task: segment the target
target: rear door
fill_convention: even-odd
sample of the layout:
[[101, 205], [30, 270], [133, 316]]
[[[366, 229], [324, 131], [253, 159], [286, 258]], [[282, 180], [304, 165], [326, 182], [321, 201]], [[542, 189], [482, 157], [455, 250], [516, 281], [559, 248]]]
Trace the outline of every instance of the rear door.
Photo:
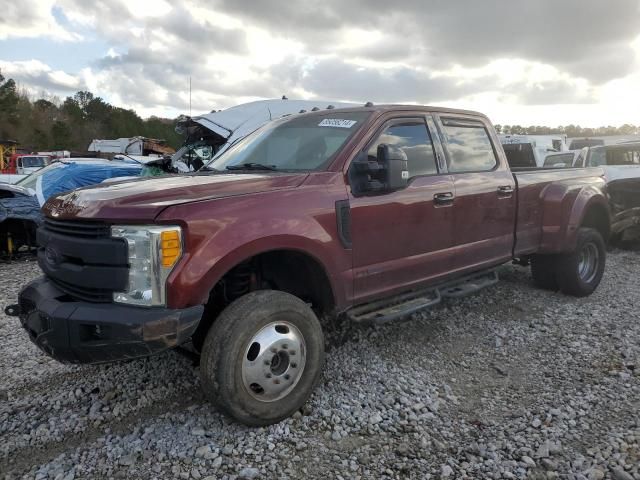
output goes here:
[[503, 155], [499, 155], [499, 143], [490, 124], [477, 117], [449, 116], [442, 115], [437, 118], [438, 125], [446, 155], [448, 170], [453, 182], [455, 198], [453, 205], [454, 214], [453, 233], [455, 251], [452, 257], [452, 266], [454, 271], [471, 271], [502, 263], [510, 259], [512, 255], [516, 209], [516, 188], [515, 181]]
[[371, 161], [376, 161], [377, 146], [383, 143], [399, 146], [407, 155], [410, 179], [406, 188], [397, 191], [355, 196], [350, 192], [355, 303], [374, 297], [405, 290], [446, 274], [451, 267], [449, 249], [452, 245], [453, 207], [453, 182], [444, 165], [444, 158], [432, 118], [424, 114], [387, 118], [381, 123], [365, 148]]

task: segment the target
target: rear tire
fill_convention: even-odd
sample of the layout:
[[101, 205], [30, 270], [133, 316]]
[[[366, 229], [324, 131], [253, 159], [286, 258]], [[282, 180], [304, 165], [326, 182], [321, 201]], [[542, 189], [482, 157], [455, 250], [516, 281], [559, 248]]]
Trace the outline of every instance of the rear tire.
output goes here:
[[590, 295], [598, 286], [604, 273], [606, 256], [606, 246], [601, 234], [595, 229], [582, 227], [578, 231], [575, 251], [569, 253], [558, 255], [557, 279], [560, 290], [566, 294], [581, 297]]
[[310, 307], [297, 297], [280, 291], [262, 290], [247, 294], [231, 303], [214, 322], [207, 335], [202, 348], [201, 365], [201, 377], [202, 387], [207, 398], [220, 409], [240, 422], [250, 426], [263, 426], [276, 423], [290, 416], [303, 406], [308, 399], [319, 379], [324, 361], [324, 338], [320, 323]]
[[559, 289], [557, 278], [557, 264], [558, 260], [556, 255], [534, 255], [531, 259], [531, 271], [534, 282], [539, 288], [555, 291]]

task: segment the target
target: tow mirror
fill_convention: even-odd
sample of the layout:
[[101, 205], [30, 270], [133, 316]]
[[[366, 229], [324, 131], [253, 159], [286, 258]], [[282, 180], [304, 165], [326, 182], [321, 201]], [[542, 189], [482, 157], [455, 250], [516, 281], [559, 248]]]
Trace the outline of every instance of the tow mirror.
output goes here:
[[406, 187], [409, 179], [406, 154], [398, 147], [386, 144], [380, 144], [377, 149], [376, 160], [371, 160], [366, 151], [361, 151], [351, 164], [348, 175], [352, 191], [355, 195], [368, 194], [398, 190]]
[[406, 187], [409, 179], [408, 164], [406, 153], [400, 148], [396, 146], [387, 144], [379, 144], [377, 151], [377, 158], [378, 162], [383, 168], [385, 173], [385, 177], [384, 181], [386, 190], [392, 191], [402, 189]]

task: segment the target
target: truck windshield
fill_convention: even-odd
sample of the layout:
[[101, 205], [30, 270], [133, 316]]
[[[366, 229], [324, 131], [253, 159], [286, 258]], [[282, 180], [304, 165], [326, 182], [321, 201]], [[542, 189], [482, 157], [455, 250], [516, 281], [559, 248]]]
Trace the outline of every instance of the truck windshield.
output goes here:
[[45, 161], [46, 157], [36, 156], [31, 156], [27, 157], [21, 157], [22, 167], [27, 168], [36, 168], [45, 166]]
[[279, 120], [270, 123], [246, 137], [205, 167], [206, 170], [224, 171], [229, 170], [261, 170], [310, 171], [323, 169], [329, 165], [335, 155], [351, 136], [360, 129], [370, 112], [346, 112], [342, 113], [337, 109], [319, 115], [313, 114]]

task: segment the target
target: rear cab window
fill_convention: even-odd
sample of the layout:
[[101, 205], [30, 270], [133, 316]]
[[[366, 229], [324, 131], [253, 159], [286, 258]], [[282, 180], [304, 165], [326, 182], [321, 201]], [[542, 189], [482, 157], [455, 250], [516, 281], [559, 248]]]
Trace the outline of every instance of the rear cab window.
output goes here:
[[469, 119], [452, 119], [442, 118], [441, 122], [444, 136], [446, 149], [448, 153], [448, 169], [450, 173], [457, 173], [491, 171], [497, 167], [498, 163], [496, 154], [488, 132], [484, 124], [480, 121]]
[[386, 125], [376, 139], [372, 142], [367, 150], [367, 154], [370, 161], [376, 161], [378, 145], [385, 144], [394, 145], [402, 150], [407, 155], [409, 178], [426, 175], [433, 175], [438, 173], [433, 145], [425, 120], [420, 118], [393, 119]]

